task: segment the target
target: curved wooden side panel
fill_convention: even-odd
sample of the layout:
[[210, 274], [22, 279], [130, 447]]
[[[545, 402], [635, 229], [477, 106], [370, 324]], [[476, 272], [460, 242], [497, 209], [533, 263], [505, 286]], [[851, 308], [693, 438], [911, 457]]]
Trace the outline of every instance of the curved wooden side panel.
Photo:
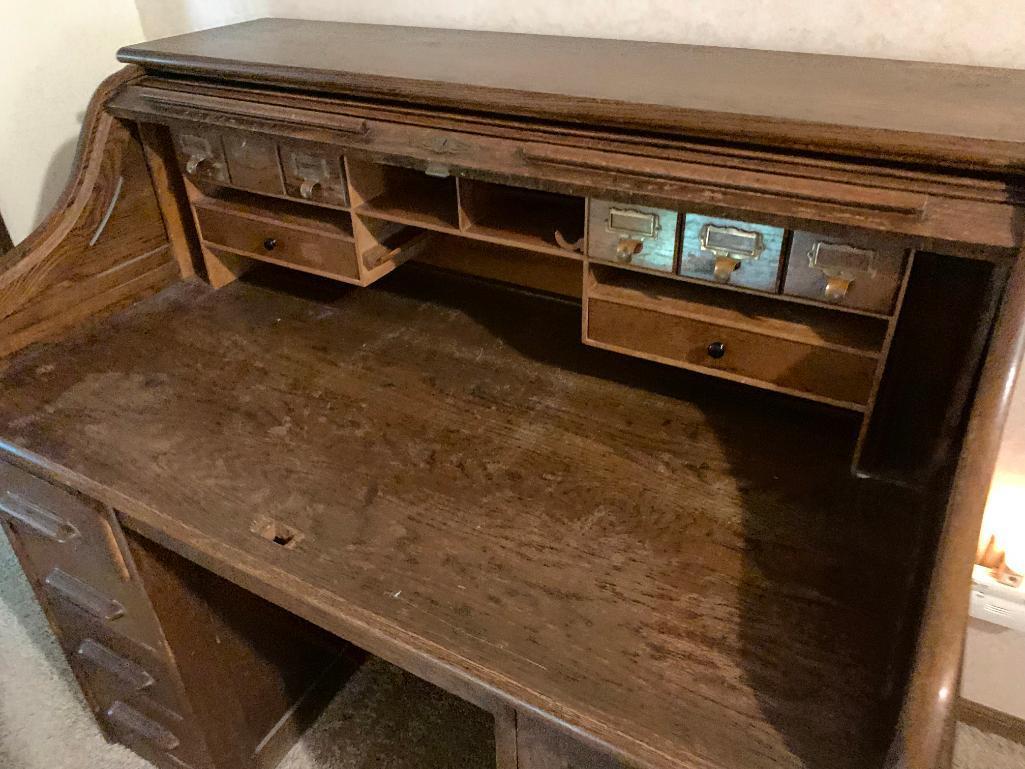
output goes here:
[[887, 762], [888, 769], [933, 769], [950, 767], [964, 640], [967, 626], [972, 565], [975, 559], [980, 527], [1013, 393], [1025, 353], [1025, 257], [1023, 253], [1013, 267], [981, 377], [947, 507], [946, 516], [932, 572], [916, 653], [896, 734]]
[[106, 113], [104, 105], [117, 90], [138, 76], [140, 70], [129, 66], [103, 81], [88, 106], [70, 179], [51, 215], [24, 241], [0, 259], [0, 358], [33, 342], [52, 337], [93, 316], [108, 313], [163, 288], [177, 278], [179, 271], [172, 254], [141, 146], [129, 126]]

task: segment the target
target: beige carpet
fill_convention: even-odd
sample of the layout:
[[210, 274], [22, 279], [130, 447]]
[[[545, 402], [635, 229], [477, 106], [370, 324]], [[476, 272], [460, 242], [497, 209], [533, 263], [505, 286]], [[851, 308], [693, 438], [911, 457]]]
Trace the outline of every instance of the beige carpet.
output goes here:
[[[480, 769], [493, 765], [489, 719], [472, 707], [384, 663], [376, 661], [364, 666], [336, 697], [323, 715], [286, 757], [280, 769]], [[120, 746], [106, 744], [99, 733], [4, 536], [0, 535], [0, 769], [153, 769], [149, 764]], [[1025, 747], [960, 724], [955, 760], [956, 769], [1025, 769]]]

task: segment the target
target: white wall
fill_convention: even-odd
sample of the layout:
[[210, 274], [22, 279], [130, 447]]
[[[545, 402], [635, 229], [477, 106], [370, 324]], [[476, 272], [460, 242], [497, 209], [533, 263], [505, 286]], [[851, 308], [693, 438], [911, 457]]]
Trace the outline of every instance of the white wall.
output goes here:
[[113, 55], [118, 47], [144, 38], [134, 0], [102, 0], [98, 2], [75, 0], [0, 0], [0, 24], [3, 28], [4, 49], [0, 71], [0, 210], [15, 242], [22, 240], [49, 211], [62, 189], [70, 171], [80, 124], [89, 98], [100, 81], [119, 67]]
[[475, 0], [471, 2], [452, 0], [194, 0], [137, 0], [145, 34], [154, 38], [264, 16], [322, 19], [681, 42], [799, 51], [836, 53], [1025, 68], [1025, 4], [1020, 0], [774, 0]]

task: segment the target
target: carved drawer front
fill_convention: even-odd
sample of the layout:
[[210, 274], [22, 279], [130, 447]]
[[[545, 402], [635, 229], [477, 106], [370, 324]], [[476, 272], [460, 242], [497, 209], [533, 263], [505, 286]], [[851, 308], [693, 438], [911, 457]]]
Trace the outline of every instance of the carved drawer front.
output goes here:
[[196, 212], [203, 238], [207, 243], [255, 258], [294, 266], [320, 274], [351, 279], [358, 278], [358, 267], [354, 243], [344, 237], [327, 231], [315, 231], [266, 217], [252, 218], [226, 208], [201, 203], [196, 205]]
[[344, 207], [348, 205], [348, 197], [341, 154], [337, 148], [301, 143], [283, 142], [278, 145], [286, 192], [289, 196], [299, 199], [336, 206]]
[[182, 171], [189, 176], [222, 184], [230, 184], [231, 180], [220, 133], [208, 128], [190, 127], [172, 129], [174, 141]]
[[663, 313], [656, 310], [592, 298], [588, 303], [587, 340], [625, 352], [710, 373], [725, 374], [751, 383], [768, 385], [770, 389], [781, 388], [845, 403], [863, 404], [867, 401], [876, 368], [876, 359], [842, 350], [818, 346], [760, 333], [756, 330], [722, 325], [700, 319]]
[[679, 215], [674, 211], [593, 199], [589, 203], [588, 247], [589, 259], [631, 265], [670, 273], [674, 272]]
[[787, 294], [887, 314], [893, 310], [895, 299], [902, 280], [906, 262], [906, 251], [902, 245], [883, 238], [853, 234], [849, 237], [837, 238], [799, 231], [793, 233], [783, 291]]
[[128, 635], [153, 648], [159, 648], [162, 642], [161, 634], [144, 593], [132, 576], [126, 557], [122, 551], [111, 513], [101, 506], [6, 463], [0, 463], [0, 515], [23, 557], [29, 576], [38, 584], [55, 607], [65, 608], [71, 616], [100, 622], [112, 631]]
[[769, 292], [775, 292], [778, 287], [784, 229], [734, 220], [687, 214], [684, 222], [679, 269], [680, 275]]
[[223, 140], [232, 185], [250, 190], [277, 195], [285, 194], [275, 141], [257, 134], [231, 132], [224, 135]]

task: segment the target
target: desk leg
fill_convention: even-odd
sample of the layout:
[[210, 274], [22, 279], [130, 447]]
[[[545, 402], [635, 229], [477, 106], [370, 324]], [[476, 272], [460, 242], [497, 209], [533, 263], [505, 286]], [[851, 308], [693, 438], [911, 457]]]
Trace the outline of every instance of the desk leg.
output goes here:
[[516, 720], [516, 735], [517, 769], [626, 769], [627, 765], [615, 758], [573, 737], [570, 733], [562, 731], [535, 717], [520, 713]]

